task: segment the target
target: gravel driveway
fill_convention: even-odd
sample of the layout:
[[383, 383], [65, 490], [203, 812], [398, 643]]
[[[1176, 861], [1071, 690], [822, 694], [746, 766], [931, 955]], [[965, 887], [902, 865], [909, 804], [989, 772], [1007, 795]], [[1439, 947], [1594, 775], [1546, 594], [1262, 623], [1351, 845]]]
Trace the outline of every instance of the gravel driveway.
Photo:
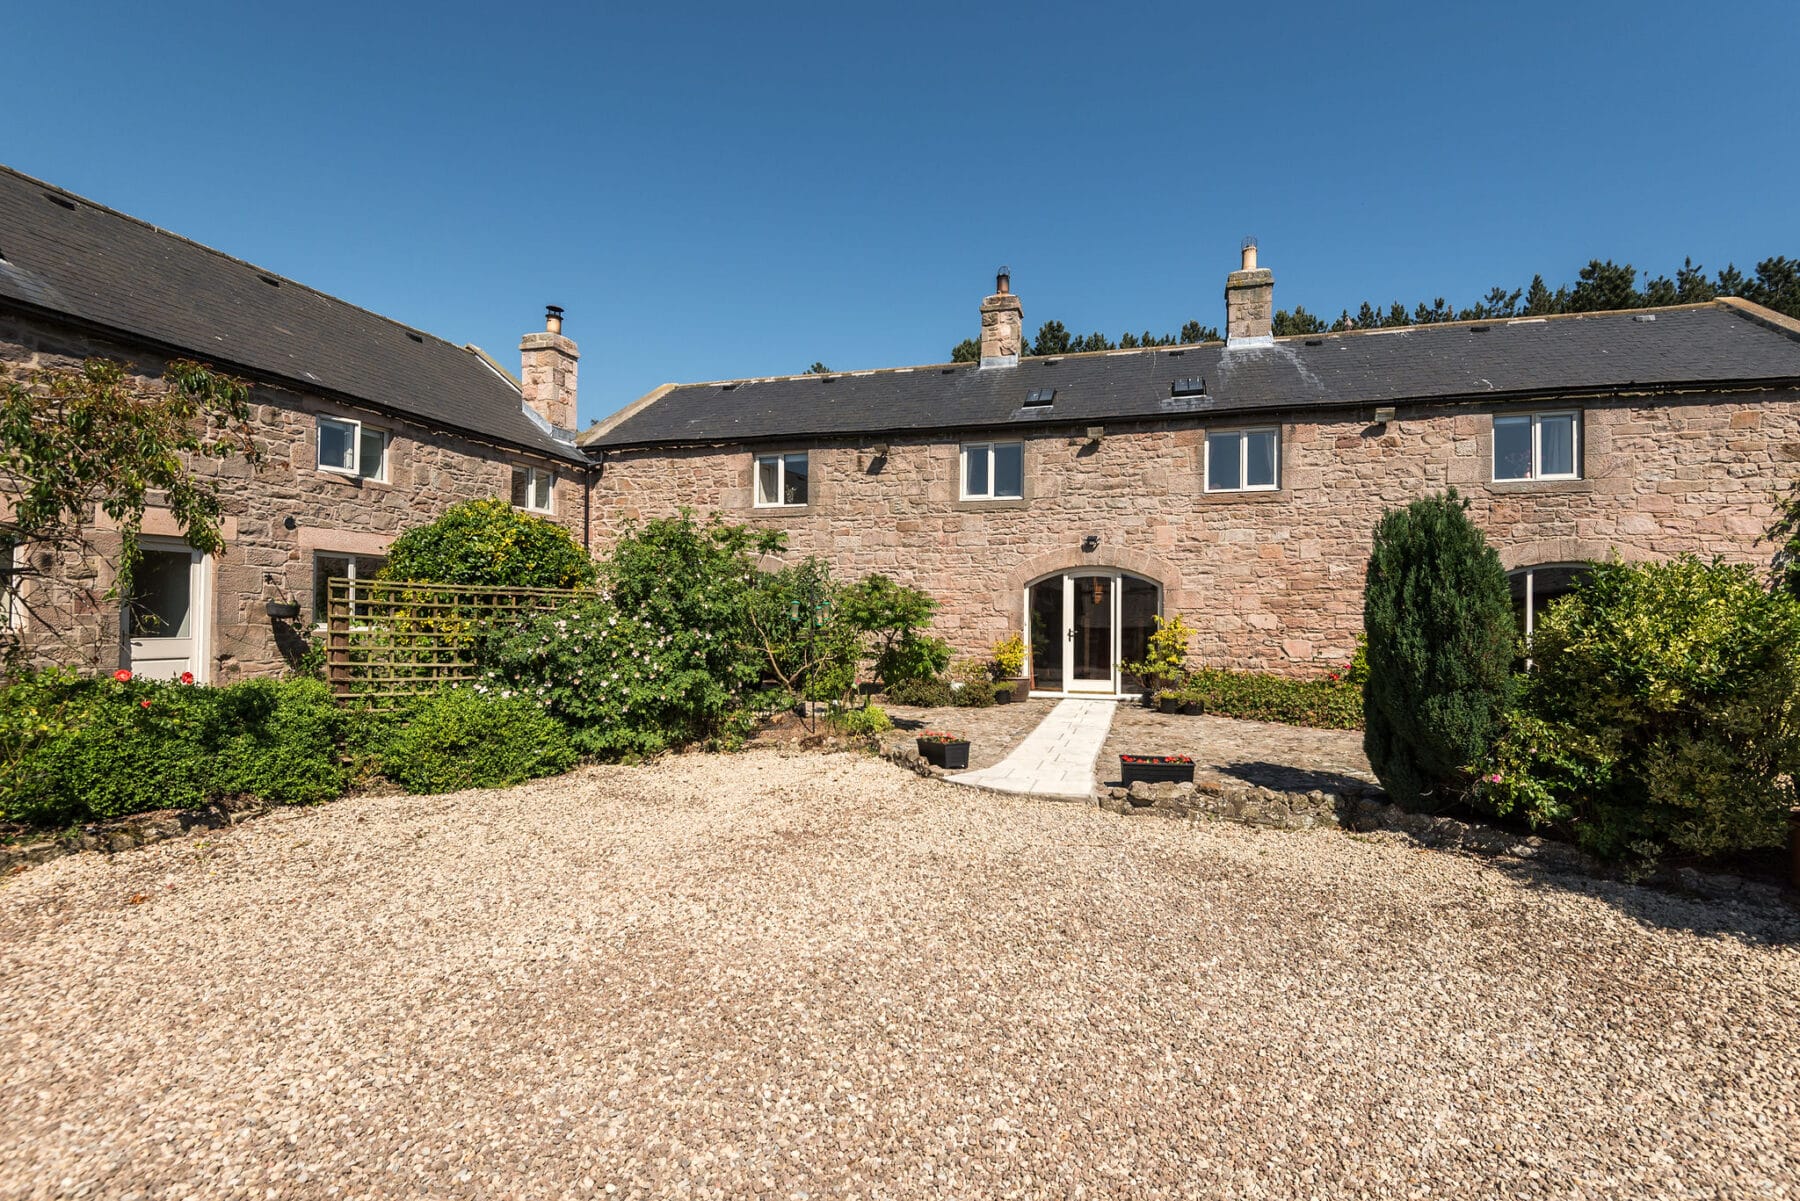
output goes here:
[[646, 769], [597, 769], [519, 789], [436, 798], [361, 798], [119, 855], [63, 858], [0, 884], [0, 1197], [1120, 1196], [1263, 1197], [1800, 1197], [1800, 922], [1790, 908], [1694, 902], [1625, 886], [1539, 879], [1389, 841], [1122, 818], [1072, 804], [999, 797], [929, 781], [864, 757], [683, 756]]

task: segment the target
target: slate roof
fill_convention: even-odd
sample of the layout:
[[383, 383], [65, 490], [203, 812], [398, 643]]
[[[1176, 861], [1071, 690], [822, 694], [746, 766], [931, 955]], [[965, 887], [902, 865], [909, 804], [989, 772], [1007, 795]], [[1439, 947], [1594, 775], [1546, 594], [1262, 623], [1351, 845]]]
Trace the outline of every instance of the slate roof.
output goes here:
[[[1563, 394], [1800, 382], [1800, 324], [1739, 302], [1719, 301], [1660, 309], [1453, 324], [1280, 339], [1271, 345], [1228, 348], [1222, 343], [1023, 360], [1017, 368], [983, 370], [972, 364], [675, 386], [586, 431], [579, 441], [590, 449], [1093, 423], [1424, 402], [1473, 402]], [[1175, 379], [1203, 378], [1204, 396], [1172, 396]], [[1028, 391], [1055, 388], [1050, 407], [1024, 407]]]
[[140, 344], [185, 354], [223, 369], [290, 382], [302, 390], [341, 397], [447, 429], [566, 459], [583, 457], [524, 412], [518, 387], [474, 351], [410, 328], [0, 165], [0, 307], [27, 307], [112, 331]]

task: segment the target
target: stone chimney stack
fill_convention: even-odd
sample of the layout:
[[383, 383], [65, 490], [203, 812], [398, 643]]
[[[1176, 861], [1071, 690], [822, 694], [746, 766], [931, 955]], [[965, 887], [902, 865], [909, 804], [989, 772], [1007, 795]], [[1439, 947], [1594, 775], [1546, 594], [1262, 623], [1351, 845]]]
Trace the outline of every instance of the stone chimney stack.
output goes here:
[[578, 352], [576, 344], [562, 334], [563, 309], [558, 306], [547, 306], [544, 332], [526, 334], [520, 343], [522, 396], [525, 406], [534, 411], [557, 430], [572, 431], [576, 428], [577, 373]]
[[1257, 246], [1255, 238], [1246, 238], [1243, 243], [1241, 269], [1229, 274], [1225, 294], [1227, 309], [1227, 347], [1272, 344], [1272, 309], [1273, 278], [1272, 271], [1258, 267]]
[[997, 274], [995, 293], [986, 297], [981, 304], [980, 367], [1017, 367], [1020, 358], [1022, 342], [1022, 305], [1018, 297], [1010, 292], [1010, 269], [1002, 265]]

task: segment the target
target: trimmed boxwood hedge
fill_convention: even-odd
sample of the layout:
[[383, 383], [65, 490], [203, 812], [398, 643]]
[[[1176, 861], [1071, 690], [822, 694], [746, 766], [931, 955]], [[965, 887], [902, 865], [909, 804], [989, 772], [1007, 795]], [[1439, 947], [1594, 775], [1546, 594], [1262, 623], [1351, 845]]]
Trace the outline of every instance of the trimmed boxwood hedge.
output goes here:
[[1201, 669], [1190, 674], [1182, 687], [1159, 694], [1178, 698], [1183, 704], [1198, 703], [1208, 715], [1330, 729], [1358, 729], [1362, 727], [1363, 697], [1361, 685], [1344, 680], [1307, 680], [1220, 669]]

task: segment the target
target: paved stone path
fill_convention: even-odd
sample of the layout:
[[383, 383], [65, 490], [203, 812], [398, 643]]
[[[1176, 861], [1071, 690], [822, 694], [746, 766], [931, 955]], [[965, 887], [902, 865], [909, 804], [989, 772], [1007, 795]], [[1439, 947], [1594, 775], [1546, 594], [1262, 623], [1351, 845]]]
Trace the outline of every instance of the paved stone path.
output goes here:
[[1095, 761], [1110, 728], [1117, 705], [1116, 701], [1067, 699], [1060, 702], [1006, 758], [991, 767], [947, 777], [953, 782], [999, 791], [1049, 797], [1086, 798], [1093, 794]]

